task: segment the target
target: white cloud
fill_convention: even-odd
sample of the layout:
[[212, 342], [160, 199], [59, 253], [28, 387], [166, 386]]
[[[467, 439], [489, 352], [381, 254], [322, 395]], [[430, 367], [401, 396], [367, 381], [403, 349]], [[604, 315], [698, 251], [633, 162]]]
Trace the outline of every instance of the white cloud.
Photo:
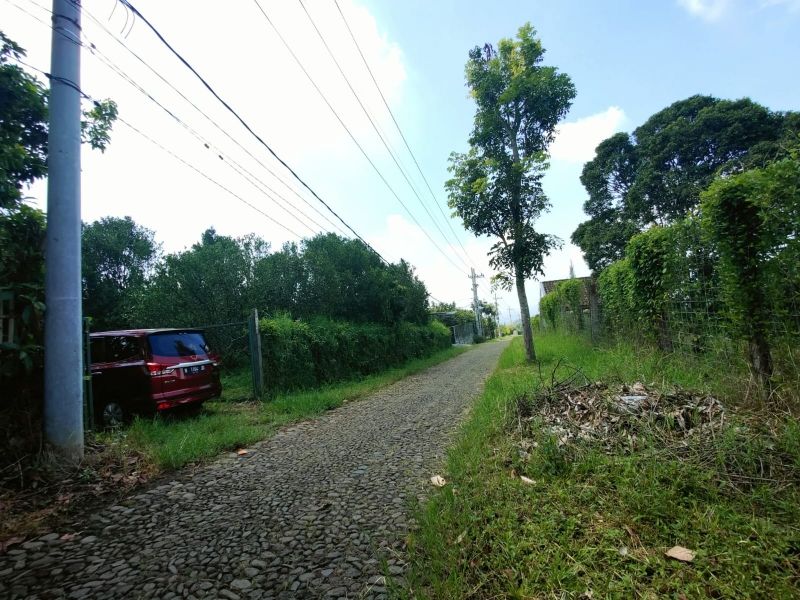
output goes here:
[[566, 122], [559, 127], [556, 138], [550, 148], [550, 154], [553, 159], [574, 163], [583, 163], [593, 158], [598, 144], [616, 132], [620, 131], [625, 120], [624, 110], [616, 106], [612, 106], [602, 112], [571, 122]]
[[790, 12], [800, 12], [800, 0], [761, 0], [761, 4], [762, 8], [780, 7], [784, 8]]
[[677, 0], [678, 4], [694, 16], [709, 22], [716, 22], [728, 14], [735, 8], [737, 12], [747, 13], [770, 8], [781, 8], [791, 13], [800, 12], [800, 0]]
[[731, 3], [731, 0], [678, 0], [678, 3], [691, 14], [707, 21], [713, 22], [718, 20], [725, 14]]

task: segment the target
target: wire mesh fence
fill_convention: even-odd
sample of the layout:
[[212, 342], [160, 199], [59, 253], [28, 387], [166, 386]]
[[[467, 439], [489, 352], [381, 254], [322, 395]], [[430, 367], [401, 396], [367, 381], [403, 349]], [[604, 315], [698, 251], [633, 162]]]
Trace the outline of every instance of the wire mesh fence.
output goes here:
[[[596, 343], [605, 340], [620, 340], [634, 344], [656, 347], [667, 353], [680, 354], [691, 359], [701, 360], [712, 368], [724, 369], [740, 375], [747, 373], [751, 365], [751, 343], [731, 316], [726, 307], [723, 288], [716, 282], [695, 279], [692, 283], [673, 290], [655, 319], [644, 319], [634, 311], [614, 311], [605, 306], [595, 284], [588, 284], [588, 300], [578, 312], [562, 305], [556, 317], [537, 321], [541, 330], [562, 331], [585, 336]], [[763, 325], [765, 341], [770, 353], [773, 369], [778, 378], [791, 382], [800, 382], [800, 303], [798, 295], [788, 294], [781, 298], [771, 300], [772, 309]]]

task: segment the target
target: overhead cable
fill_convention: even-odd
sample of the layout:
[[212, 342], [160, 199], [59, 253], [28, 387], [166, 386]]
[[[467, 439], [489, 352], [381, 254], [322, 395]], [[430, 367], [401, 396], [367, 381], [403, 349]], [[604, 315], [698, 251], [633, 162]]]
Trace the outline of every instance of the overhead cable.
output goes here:
[[291, 166], [282, 159], [260, 135], [256, 133], [246, 121], [215, 90], [183, 56], [173, 47], [153, 24], [128, 0], [120, 0], [120, 2], [145, 23], [148, 27], [165, 46], [204, 86], [241, 124], [257, 141], [267, 149], [270, 154], [284, 166], [292, 175], [298, 181], [330, 212], [368, 248], [374, 252], [382, 260], [388, 264], [390, 263], [360, 235], [324, 200], [301, 178]]
[[189, 104], [213, 126], [244, 152], [302, 202], [328, 223], [328, 224], [346, 237], [349, 235], [339, 224], [332, 220], [304, 197], [238, 140], [225, 128], [203, 110], [193, 101], [124, 42], [118, 38], [96, 17], [89, 11], [84, 8], [82, 12], [92, 20], [110, 37], [184, 100]]
[[[303, 0], [298, 0], [307, 17], [330, 57], [333, 61], [352, 94], [365, 115], [398, 169], [416, 197], [425, 212], [443, 239], [449, 243], [446, 236], [420, 196], [415, 186], [410, 179], [405, 169], [400, 163], [396, 153], [387, 140], [355, 90], [349, 78], [345, 72], [307, 8]], [[459, 255], [458, 258], [466, 268], [470, 268], [469, 263], [464, 261]]]
[[338, 0], [334, 0], [337, 9], [364, 64], [395, 126], [403, 141], [406, 148], [411, 156], [416, 167], [426, 185], [428, 190], [435, 205], [467, 258], [472, 262], [466, 250], [462, 244], [451, 224], [450, 220], [446, 217], [439, 201], [437, 201], [436, 196], [416, 157], [393, 112], [363, 52], [361, 47], [340, 6]]
[[[405, 210], [417, 226], [440, 253], [457, 269], [461, 271], [461, 267], [455, 263], [449, 255], [445, 252], [441, 248], [421, 224], [403, 201], [371, 158], [324, 94], [273, 22], [264, 10], [258, 0], [253, 0], [261, 13], [300, 68], [354, 143], [373, 169], [395, 198]], [[128, 0], [120, 0], [126, 2]]]

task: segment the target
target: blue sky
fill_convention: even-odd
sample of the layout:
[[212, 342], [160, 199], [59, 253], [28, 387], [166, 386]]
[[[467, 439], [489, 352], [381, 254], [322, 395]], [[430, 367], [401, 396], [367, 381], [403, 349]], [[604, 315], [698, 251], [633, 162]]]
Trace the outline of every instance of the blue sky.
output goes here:
[[[455, 2], [339, 0], [442, 206], [447, 159], [452, 150], [464, 150], [474, 111], [463, 83], [463, 67], [469, 48], [513, 35], [522, 23], [531, 21], [548, 51], [544, 61], [571, 75], [578, 94], [555, 145], [546, 187], [554, 209], [540, 221], [540, 228], [565, 240], [584, 217], [580, 208], [586, 195], [577, 177], [597, 142], [617, 130], [631, 130], [666, 105], [698, 92], [725, 98], [749, 97], [775, 110], [797, 109], [800, 96], [800, 0], [726, 0]], [[220, 3], [142, 0], [134, 3], [255, 127], [357, 230], [390, 259], [408, 258], [436, 297], [466, 305], [470, 287], [456, 254], [461, 252], [443, 222], [444, 240], [399, 174], [330, 61], [297, 1], [261, 2], [341, 116], [421, 224], [450, 260], [440, 254], [374, 173], [251, 2]], [[229, 235], [257, 232], [277, 246], [294, 236], [278, 228], [119, 124], [107, 153], [84, 152], [83, 219], [126, 214], [156, 231], [168, 251], [187, 247], [210, 225]], [[117, 99], [122, 116], [208, 174], [305, 236], [317, 228], [294, 219], [242, 179], [93, 55], [84, 52], [82, 87], [92, 95]], [[88, 0], [84, 8], [144, 58], [270, 168], [279, 169], [171, 57], [140, 22], [124, 38], [124, 11], [110, 0]], [[221, 151], [257, 172], [260, 168], [130, 55], [87, 15], [83, 26], [89, 41]], [[307, 5], [366, 105], [396, 150], [403, 147], [353, 47], [331, 0], [307, 0]], [[0, 0], [3, 30], [29, 50], [29, 63], [48, 69], [50, 30], [17, 7], [49, 21], [47, 11], [28, 0]], [[568, 245], [547, 259], [545, 278], [566, 277], [571, 259], [579, 275], [588, 272], [577, 249]], [[472, 238], [454, 219], [452, 225], [478, 270], [490, 275], [485, 253], [491, 242]], [[519, 314], [514, 293], [500, 295], [501, 314]], [[411, 175], [431, 213], [439, 215], [416, 174]], [[537, 310], [538, 283], [528, 284], [531, 308]], [[29, 192], [43, 204], [46, 188], [38, 184]], [[399, 152], [402, 162], [413, 169], [409, 156]], [[490, 296], [484, 279], [480, 295]]]

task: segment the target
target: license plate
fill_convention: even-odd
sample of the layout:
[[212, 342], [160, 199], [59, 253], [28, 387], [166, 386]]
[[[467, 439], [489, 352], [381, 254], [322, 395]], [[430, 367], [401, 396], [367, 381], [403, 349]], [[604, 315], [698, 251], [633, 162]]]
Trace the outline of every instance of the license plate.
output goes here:
[[205, 370], [205, 365], [197, 365], [195, 366], [191, 366], [183, 368], [184, 375], [195, 375]]

